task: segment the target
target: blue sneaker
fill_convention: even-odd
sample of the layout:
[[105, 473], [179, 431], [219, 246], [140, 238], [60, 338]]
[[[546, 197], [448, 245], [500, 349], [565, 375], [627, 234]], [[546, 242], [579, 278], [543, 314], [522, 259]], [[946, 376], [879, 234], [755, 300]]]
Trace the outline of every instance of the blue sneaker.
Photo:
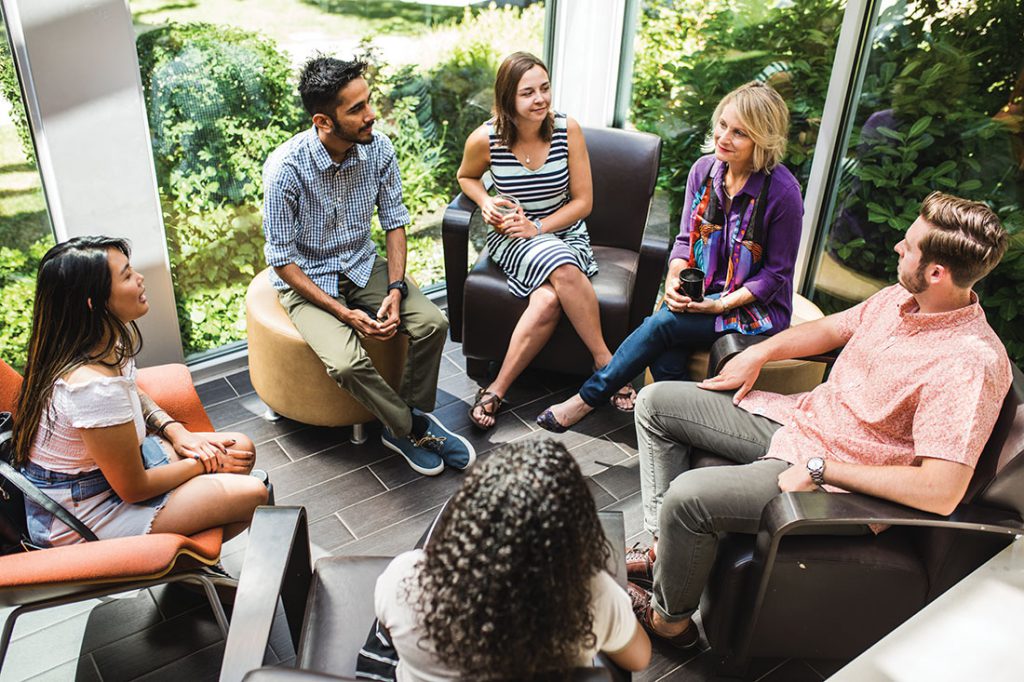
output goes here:
[[396, 437], [390, 434], [386, 428], [381, 433], [381, 441], [384, 446], [402, 455], [413, 470], [425, 476], [435, 476], [443, 472], [445, 464], [439, 452], [442, 448], [443, 441], [428, 434], [417, 440], [411, 435]]
[[467, 439], [449, 430], [432, 414], [417, 412], [429, 420], [429, 424], [423, 439], [430, 438], [440, 442], [440, 447], [437, 451], [444, 463], [453, 468], [460, 470], [467, 470], [476, 460], [476, 451]]

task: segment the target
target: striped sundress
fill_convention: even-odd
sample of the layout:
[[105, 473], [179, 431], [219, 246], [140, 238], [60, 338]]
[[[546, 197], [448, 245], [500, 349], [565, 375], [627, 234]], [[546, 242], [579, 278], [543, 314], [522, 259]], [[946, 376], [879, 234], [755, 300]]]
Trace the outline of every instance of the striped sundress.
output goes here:
[[[486, 240], [490, 257], [506, 273], [510, 293], [523, 299], [546, 281], [554, 269], [565, 264], [574, 264], [590, 278], [598, 272], [585, 223], [582, 219], [555, 233], [547, 232], [534, 238], [511, 238], [492, 230]], [[489, 134], [490, 170], [497, 192], [515, 197], [520, 203], [526, 216], [532, 220], [543, 220], [569, 202], [569, 180], [567, 122], [565, 115], [556, 113], [550, 150], [544, 165], [536, 170], [527, 169], [499, 139], [494, 130], [493, 120], [487, 122]]]

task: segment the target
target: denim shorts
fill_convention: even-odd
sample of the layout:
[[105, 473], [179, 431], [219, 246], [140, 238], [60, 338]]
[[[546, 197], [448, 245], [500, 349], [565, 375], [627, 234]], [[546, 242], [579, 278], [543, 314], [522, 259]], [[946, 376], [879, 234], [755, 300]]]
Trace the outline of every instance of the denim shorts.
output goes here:
[[[149, 532], [154, 518], [167, 501], [170, 491], [138, 503], [125, 503], [113, 490], [100, 470], [69, 474], [51, 471], [29, 461], [22, 468], [22, 473], [46, 494], [78, 518], [101, 539], [145, 534]], [[41, 507], [26, 499], [27, 523], [31, 542], [42, 547], [72, 544], [83, 540], [80, 536]], [[140, 448], [143, 464], [146, 470], [169, 463], [169, 457], [158, 437], [150, 436], [145, 438]]]

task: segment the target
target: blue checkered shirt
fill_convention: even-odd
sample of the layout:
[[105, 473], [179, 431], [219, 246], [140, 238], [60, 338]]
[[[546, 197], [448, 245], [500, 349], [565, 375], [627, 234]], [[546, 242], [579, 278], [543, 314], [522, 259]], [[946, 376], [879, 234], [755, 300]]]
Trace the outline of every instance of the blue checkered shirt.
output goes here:
[[[362, 288], [369, 280], [376, 253], [370, 234], [371, 219], [376, 205], [381, 225], [385, 231], [406, 226], [411, 220], [403, 201], [401, 183], [394, 146], [385, 135], [375, 132], [371, 144], [354, 144], [340, 164], [334, 162], [321, 142], [315, 127], [294, 136], [273, 152], [264, 165], [263, 229], [266, 238], [265, 255], [268, 265], [280, 267], [294, 262], [319, 287], [333, 298], [339, 295], [338, 279], [341, 274]], [[279, 290], [287, 289], [288, 285], [270, 270], [272, 285]]]

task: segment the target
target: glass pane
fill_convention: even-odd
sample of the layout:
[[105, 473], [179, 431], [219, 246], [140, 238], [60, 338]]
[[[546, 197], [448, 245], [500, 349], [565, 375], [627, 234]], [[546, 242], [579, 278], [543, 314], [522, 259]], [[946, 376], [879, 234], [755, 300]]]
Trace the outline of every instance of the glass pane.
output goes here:
[[[187, 4], [162, 0], [131, 0], [137, 41], [185, 353], [204, 352], [245, 337], [244, 290], [255, 273], [265, 268], [261, 222], [261, 169], [270, 151], [311, 124], [298, 101], [294, 86], [300, 65], [317, 51], [345, 58], [357, 54], [371, 63], [369, 77], [378, 114], [377, 130], [388, 133], [397, 150], [406, 204], [414, 216], [409, 231], [409, 272], [423, 289], [444, 279], [439, 225], [444, 206], [457, 190], [455, 175], [467, 134], [489, 116], [490, 94], [497, 65], [505, 54], [520, 49], [542, 52], [544, 3], [519, 1], [508, 7], [469, 7], [476, 2], [403, 2], [396, 0], [247, 0], [242, 13], [236, 0], [196, 0]], [[383, 254], [383, 233], [374, 226], [375, 241]]]
[[922, 199], [934, 189], [985, 202], [995, 209], [1012, 236], [1009, 250], [1001, 265], [976, 287], [989, 320], [1018, 364], [1024, 361], [1024, 325], [1018, 307], [1024, 296], [1024, 215], [1021, 211], [1024, 194], [1024, 78], [1019, 44], [1024, 31], [1024, 6], [1015, 0], [979, 0], [971, 2], [883, 2], [873, 36], [862, 92], [856, 106], [850, 138], [814, 284], [814, 300], [828, 312], [848, 308], [896, 279], [897, 257], [893, 249], [917, 214]]
[[0, 20], [3, 33], [0, 37], [0, 358], [20, 371], [24, 368], [30, 330], [36, 271], [41, 257], [55, 242], [35, 158], [35, 153], [18, 80], [13, 62], [5, 24]]
[[805, 190], [846, 2], [842, 0], [790, 0], [768, 4], [754, 0], [645, 0], [636, 41], [631, 122], [639, 129], [660, 135], [664, 141], [659, 188], [669, 205], [671, 236], [677, 232], [689, 169], [699, 157], [714, 109], [723, 96], [746, 81], [759, 80], [772, 85], [788, 103], [791, 119], [789, 144], [783, 163], [793, 172]]

